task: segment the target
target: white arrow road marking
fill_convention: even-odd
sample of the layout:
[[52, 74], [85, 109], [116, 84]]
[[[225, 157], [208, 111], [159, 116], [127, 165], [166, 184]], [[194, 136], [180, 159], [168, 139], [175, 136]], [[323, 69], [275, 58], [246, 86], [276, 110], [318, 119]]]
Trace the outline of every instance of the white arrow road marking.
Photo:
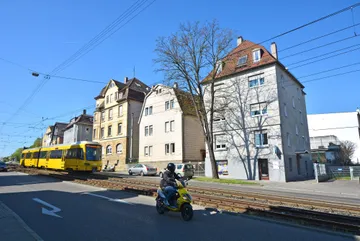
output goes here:
[[63, 218], [55, 213], [62, 211], [61, 210], [61, 209], [50, 204], [38, 198], [33, 198], [33, 201], [37, 202], [48, 207], [52, 209], [53, 210], [49, 210], [43, 207], [42, 208], [42, 214], [43, 214], [56, 217], [61, 218]]
[[83, 193], [83, 194], [92, 196], [108, 200], [109, 201], [118, 202], [131, 205], [135, 205], [134, 204], [120, 199], [115, 199], [100, 195], [92, 193]]

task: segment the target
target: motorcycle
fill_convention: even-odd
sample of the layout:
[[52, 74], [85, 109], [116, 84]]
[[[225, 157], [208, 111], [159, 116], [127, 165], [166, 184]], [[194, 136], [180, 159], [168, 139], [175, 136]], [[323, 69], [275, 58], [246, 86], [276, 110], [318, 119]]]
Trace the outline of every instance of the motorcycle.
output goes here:
[[173, 196], [172, 200], [168, 200], [170, 204], [172, 203], [176, 203], [175, 207], [165, 205], [164, 202], [166, 199], [166, 197], [163, 190], [160, 188], [157, 190], [156, 205], [157, 212], [160, 214], [165, 214], [163, 213], [171, 211], [174, 212], [181, 212], [181, 215], [184, 221], [189, 221], [192, 219], [193, 215], [193, 209], [191, 204], [192, 200], [191, 196], [187, 191], [186, 187], [187, 183], [183, 181], [176, 180], [177, 187], [177, 191], [176, 195]]

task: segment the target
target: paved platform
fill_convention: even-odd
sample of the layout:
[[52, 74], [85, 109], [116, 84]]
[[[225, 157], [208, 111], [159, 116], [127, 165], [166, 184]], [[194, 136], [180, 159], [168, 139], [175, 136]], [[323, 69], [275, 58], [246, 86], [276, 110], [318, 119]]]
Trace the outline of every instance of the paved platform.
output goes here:
[[38, 241], [42, 240], [34, 231], [29, 228], [21, 218], [3, 203], [0, 200], [0, 240], [5, 241]]

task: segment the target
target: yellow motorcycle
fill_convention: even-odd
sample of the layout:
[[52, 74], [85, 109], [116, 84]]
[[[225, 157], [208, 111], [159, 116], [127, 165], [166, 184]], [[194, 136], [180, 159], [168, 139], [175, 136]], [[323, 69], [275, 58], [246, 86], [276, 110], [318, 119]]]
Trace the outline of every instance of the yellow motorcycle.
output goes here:
[[157, 212], [160, 214], [164, 214], [164, 213], [169, 211], [176, 212], [181, 212], [181, 215], [184, 221], [189, 221], [192, 219], [193, 215], [193, 209], [191, 204], [192, 200], [192, 198], [185, 188], [187, 184], [183, 181], [176, 180], [177, 187], [177, 191], [175, 195], [173, 196], [172, 200], [168, 200], [169, 203], [176, 203], [175, 207], [165, 205], [164, 203], [166, 199], [166, 196], [163, 190], [160, 188], [157, 190], [156, 205]]

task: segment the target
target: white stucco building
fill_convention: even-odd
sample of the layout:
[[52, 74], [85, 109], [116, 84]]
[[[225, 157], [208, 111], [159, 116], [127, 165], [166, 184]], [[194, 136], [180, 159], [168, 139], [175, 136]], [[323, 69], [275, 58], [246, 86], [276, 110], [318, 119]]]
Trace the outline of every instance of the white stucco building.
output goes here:
[[[245, 179], [249, 177], [246, 170], [251, 167], [253, 179], [285, 182], [286, 181], [307, 179], [313, 177], [313, 167], [309, 153], [310, 147], [306, 111], [304, 86], [281, 64], [277, 58], [276, 43], [271, 44], [271, 54], [262, 46], [244, 40], [240, 37], [237, 42], [237, 47], [230, 52], [222, 61], [221, 65], [216, 74], [215, 81], [215, 88], [219, 93], [224, 92], [224, 97], [229, 100], [224, 109], [214, 121], [214, 141], [215, 157], [218, 164], [220, 174], [224, 174], [232, 178]], [[211, 176], [211, 167], [207, 150], [205, 171], [207, 176]], [[241, 158], [245, 158], [250, 155], [250, 166], [245, 160], [245, 165]], [[204, 79], [204, 88], [208, 88], [211, 81]], [[217, 96], [214, 101], [218, 105], [223, 99]], [[249, 154], [248, 156], [245, 146], [249, 146]]]
[[153, 87], [145, 98], [139, 120], [139, 163], [149, 164], [159, 168], [164, 168], [170, 162], [178, 163], [189, 162], [195, 163], [203, 160], [205, 151], [205, 146], [202, 128], [198, 120], [189, 94], [178, 89], [176, 85], [174, 87], [170, 87], [159, 84]]
[[357, 147], [353, 157], [351, 161], [354, 163], [360, 163], [360, 140], [359, 136], [360, 130], [359, 119], [360, 121], [360, 115], [356, 112], [344, 112], [342, 113], [337, 113], [315, 114], [311, 114], [307, 116], [308, 120], [310, 137], [315, 137], [331, 135], [335, 136], [341, 141], [351, 141], [355, 143]]

